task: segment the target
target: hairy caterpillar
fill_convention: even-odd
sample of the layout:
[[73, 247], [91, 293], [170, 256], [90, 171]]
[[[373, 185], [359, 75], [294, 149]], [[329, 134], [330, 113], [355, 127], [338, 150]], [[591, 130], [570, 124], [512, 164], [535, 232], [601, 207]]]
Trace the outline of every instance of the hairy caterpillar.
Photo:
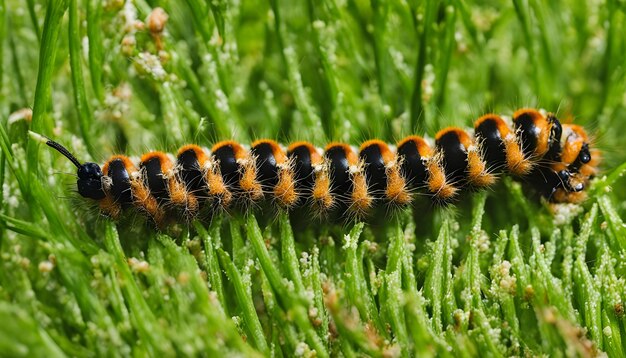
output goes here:
[[66, 148], [47, 138], [33, 134], [69, 159], [77, 168], [77, 183], [79, 195], [96, 201], [102, 213], [117, 220], [127, 208], [133, 207], [144, 213], [158, 225], [162, 225], [174, 217], [195, 218], [204, 207], [223, 208], [234, 206], [246, 207], [267, 198], [286, 209], [307, 206], [322, 214], [334, 212], [340, 215], [365, 216], [375, 207], [384, 205], [409, 206], [418, 190], [441, 202], [449, 202], [463, 190], [483, 189], [494, 184], [499, 174], [508, 174], [526, 182], [542, 196], [553, 202], [579, 202], [585, 198], [584, 190], [597, 171], [598, 157], [592, 150], [585, 130], [577, 125], [561, 124], [555, 115], [532, 109], [520, 109], [513, 114], [512, 123], [495, 114], [484, 115], [475, 122], [473, 134], [455, 127], [445, 128], [436, 134], [434, 148], [422, 137], [408, 136], [393, 147], [379, 140], [370, 140], [363, 143], [358, 151], [344, 143], [329, 143], [322, 152], [307, 142], [294, 142], [285, 149], [273, 140], [257, 140], [248, 148], [234, 141], [220, 141], [209, 151], [193, 144], [180, 147], [175, 159], [157, 150], [143, 155], [137, 165], [124, 155], [114, 155], [101, 167], [94, 163], [80, 163]]

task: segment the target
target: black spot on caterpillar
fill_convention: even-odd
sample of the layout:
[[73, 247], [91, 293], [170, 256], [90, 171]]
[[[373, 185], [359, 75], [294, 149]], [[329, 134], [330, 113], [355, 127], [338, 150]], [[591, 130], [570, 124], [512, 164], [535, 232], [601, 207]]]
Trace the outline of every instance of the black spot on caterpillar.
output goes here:
[[553, 202], [577, 203], [585, 198], [584, 190], [597, 172], [598, 158], [597, 151], [591, 151], [587, 134], [581, 126], [560, 123], [555, 115], [532, 109], [520, 109], [513, 114], [512, 123], [495, 114], [484, 115], [475, 122], [473, 134], [459, 128], [450, 127], [437, 132], [433, 148], [423, 137], [408, 136], [393, 147], [379, 140], [366, 141], [356, 150], [344, 143], [329, 143], [322, 152], [308, 142], [294, 142], [285, 149], [273, 140], [257, 140], [248, 148], [234, 141], [219, 142], [209, 151], [193, 144], [180, 147], [175, 159], [162, 152], [155, 151], [143, 155], [137, 165], [124, 155], [113, 156], [101, 167], [94, 163], [81, 163], [64, 147], [49, 139], [33, 134], [69, 159], [78, 168], [77, 188], [81, 196], [96, 201], [102, 214], [118, 220], [126, 208], [136, 208], [161, 226], [175, 217], [194, 219], [204, 207], [224, 209], [234, 206], [247, 208], [254, 203], [269, 199], [286, 210], [307, 206], [319, 214], [335, 213], [341, 216], [364, 217], [375, 207], [387, 205], [406, 207], [412, 203], [417, 192], [425, 193], [438, 202], [449, 203], [463, 190], [483, 189], [493, 185], [500, 174], [508, 174], [529, 184], [542, 196]]

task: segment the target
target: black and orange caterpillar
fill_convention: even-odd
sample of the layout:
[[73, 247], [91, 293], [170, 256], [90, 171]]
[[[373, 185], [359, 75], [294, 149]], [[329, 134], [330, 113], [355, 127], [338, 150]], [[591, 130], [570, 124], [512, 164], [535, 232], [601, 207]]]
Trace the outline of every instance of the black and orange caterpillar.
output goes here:
[[135, 207], [161, 225], [173, 217], [182, 216], [187, 219], [195, 218], [204, 206], [226, 208], [233, 205], [247, 206], [268, 198], [287, 210], [307, 205], [319, 213], [337, 212], [351, 216], [365, 216], [375, 207], [383, 205], [410, 206], [418, 189], [440, 202], [449, 202], [463, 190], [482, 189], [495, 183], [499, 174], [507, 173], [528, 183], [542, 196], [553, 202], [579, 203], [585, 196], [584, 189], [597, 172], [598, 156], [591, 148], [585, 129], [577, 125], [561, 124], [554, 114], [532, 109], [522, 109], [514, 112], [511, 125], [499, 115], [485, 114], [475, 122], [473, 135], [459, 128], [449, 127], [436, 133], [434, 149], [420, 136], [409, 136], [400, 141], [395, 148], [379, 140], [370, 140], [363, 143], [357, 153], [351, 146], [343, 143], [329, 143], [322, 152], [308, 142], [294, 142], [285, 149], [273, 140], [257, 140], [248, 149], [234, 141], [218, 142], [209, 152], [194, 143], [180, 148], [175, 161], [163, 152], [155, 151], [143, 155], [137, 167], [127, 156], [114, 155], [101, 167], [94, 163], [81, 163], [63, 146], [45, 137], [46, 144], [62, 153], [78, 168], [77, 187], [81, 196], [96, 200], [102, 213], [117, 220], [126, 208]]

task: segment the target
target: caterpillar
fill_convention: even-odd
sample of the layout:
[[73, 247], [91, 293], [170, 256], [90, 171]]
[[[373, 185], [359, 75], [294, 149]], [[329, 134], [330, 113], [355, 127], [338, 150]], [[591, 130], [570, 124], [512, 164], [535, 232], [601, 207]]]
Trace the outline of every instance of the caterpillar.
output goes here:
[[80, 196], [96, 201], [101, 213], [117, 220], [127, 208], [134, 207], [162, 226], [170, 217], [196, 218], [204, 207], [225, 209], [234, 206], [248, 207], [252, 204], [268, 199], [287, 210], [306, 206], [321, 214], [335, 213], [360, 217], [366, 216], [373, 208], [385, 205], [405, 207], [411, 204], [417, 192], [425, 193], [438, 202], [449, 203], [463, 191], [484, 189], [494, 184], [500, 175], [507, 174], [527, 183], [541, 196], [552, 202], [576, 203], [584, 200], [586, 187], [597, 172], [598, 152], [591, 149], [588, 135], [581, 126], [561, 123], [554, 114], [534, 109], [519, 109], [510, 119], [494, 114], [484, 115], [475, 121], [473, 133], [456, 127], [445, 128], [436, 134], [433, 147], [427, 139], [413, 135], [403, 139], [394, 146], [376, 139], [363, 142], [357, 151], [345, 143], [331, 142], [322, 151], [307, 142], [294, 142], [285, 148], [273, 140], [257, 140], [248, 148], [234, 141], [223, 141], [216, 144], [209, 151], [195, 144], [184, 145], [174, 157], [158, 150], [144, 154], [137, 165], [125, 155], [114, 155], [101, 167], [95, 163], [81, 163], [65, 147], [50, 139], [37, 135], [38, 139], [67, 157], [77, 168], [77, 188]]

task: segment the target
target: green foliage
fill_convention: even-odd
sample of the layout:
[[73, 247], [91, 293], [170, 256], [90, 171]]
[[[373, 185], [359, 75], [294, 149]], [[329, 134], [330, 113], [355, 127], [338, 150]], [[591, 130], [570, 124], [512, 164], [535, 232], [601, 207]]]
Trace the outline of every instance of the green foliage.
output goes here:
[[[626, 244], [623, 134], [626, 130], [625, 8], [624, 2], [558, 1], [466, 2], [353, 0], [261, 1], [51, 0], [47, 2], [0, 0], [0, 323], [0, 356], [182, 355], [368, 356], [589, 355], [605, 352], [613, 356], [626, 356], [624, 301]], [[28, 128], [51, 137], [71, 148], [80, 160], [101, 162], [117, 151], [137, 155], [148, 149], [172, 150], [191, 141], [207, 146], [219, 139], [248, 140], [267, 137], [283, 141], [308, 140], [320, 145], [332, 139], [356, 144], [374, 136], [392, 142], [409, 133], [432, 135], [444, 125], [470, 126], [477, 116], [491, 111], [505, 114], [524, 106], [543, 107], [589, 128], [603, 154], [602, 175], [595, 180], [584, 205], [563, 205], [555, 209], [523, 192], [518, 183], [506, 178], [491, 191], [464, 195], [453, 208], [434, 208], [426, 198], [417, 200], [415, 208], [367, 223], [330, 224], [256, 210], [254, 216], [237, 213], [158, 232], [135, 217], [117, 223], [95, 216], [96, 210], [72, 194], [75, 168], [64, 158], [27, 137]], [[159, 6], [169, 18], [162, 32], [157, 18], [148, 16]]]

